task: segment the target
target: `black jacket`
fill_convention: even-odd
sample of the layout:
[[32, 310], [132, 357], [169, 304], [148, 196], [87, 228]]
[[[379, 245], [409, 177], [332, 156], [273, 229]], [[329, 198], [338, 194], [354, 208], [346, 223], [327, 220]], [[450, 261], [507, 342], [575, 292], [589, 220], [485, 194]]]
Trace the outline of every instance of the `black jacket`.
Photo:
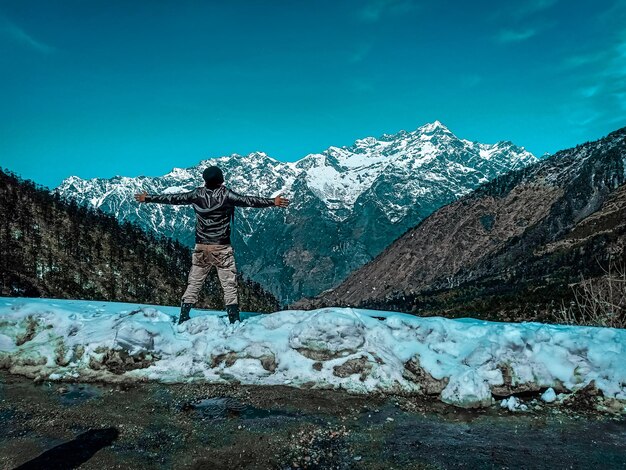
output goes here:
[[215, 244], [226, 245], [230, 244], [230, 236], [231, 232], [230, 221], [234, 215], [234, 207], [269, 207], [274, 205], [274, 199], [251, 196], [246, 196], [238, 194], [223, 185], [214, 190], [203, 187], [199, 187], [187, 193], [155, 195], [147, 195], [144, 202], [182, 205], [191, 204], [196, 214], [196, 243], [203, 244]]

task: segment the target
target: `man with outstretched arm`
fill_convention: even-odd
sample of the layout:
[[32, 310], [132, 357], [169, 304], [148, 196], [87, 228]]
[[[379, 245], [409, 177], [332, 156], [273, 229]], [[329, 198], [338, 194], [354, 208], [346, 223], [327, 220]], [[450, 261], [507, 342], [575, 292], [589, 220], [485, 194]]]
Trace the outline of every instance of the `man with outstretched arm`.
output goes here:
[[182, 299], [179, 324], [189, 320], [191, 307], [197, 302], [199, 294], [210, 269], [215, 265], [224, 294], [224, 302], [229, 321], [233, 323], [239, 320], [239, 309], [237, 292], [236, 267], [230, 239], [232, 222], [235, 207], [253, 207], [260, 208], [276, 206], [283, 208], [289, 206], [289, 200], [279, 195], [274, 198], [267, 198], [240, 195], [224, 186], [223, 174], [220, 168], [212, 166], [205, 169], [203, 173], [204, 185], [189, 192], [177, 194], [150, 195], [145, 192], [135, 195], [135, 200], [141, 203], [183, 204], [192, 205], [196, 214], [196, 242], [192, 258], [192, 265], [188, 278], [188, 285]]

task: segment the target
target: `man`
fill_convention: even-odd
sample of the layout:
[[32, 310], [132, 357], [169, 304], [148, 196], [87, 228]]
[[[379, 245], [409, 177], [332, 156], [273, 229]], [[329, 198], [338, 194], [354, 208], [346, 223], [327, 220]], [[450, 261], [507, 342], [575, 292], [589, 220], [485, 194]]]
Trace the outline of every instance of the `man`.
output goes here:
[[224, 293], [224, 301], [229, 320], [232, 324], [239, 320], [239, 311], [237, 291], [236, 268], [233, 251], [230, 240], [231, 228], [235, 207], [255, 207], [259, 208], [276, 206], [284, 208], [289, 205], [289, 200], [280, 196], [273, 198], [266, 198], [240, 195], [225, 187], [222, 170], [215, 166], [204, 169], [203, 176], [205, 185], [189, 192], [177, 194], [149, 195], [145, 192], [135, 195], [135, 200], [141, 203], [184, 204], [192, 205], [196, 214], [196, 243], [192, 258], [192, 265], [188, 278], [188, 285], [182, 299], [179, 324], [189, 320], [191, 307], [195, 304], [210, 269], [215, 265]]

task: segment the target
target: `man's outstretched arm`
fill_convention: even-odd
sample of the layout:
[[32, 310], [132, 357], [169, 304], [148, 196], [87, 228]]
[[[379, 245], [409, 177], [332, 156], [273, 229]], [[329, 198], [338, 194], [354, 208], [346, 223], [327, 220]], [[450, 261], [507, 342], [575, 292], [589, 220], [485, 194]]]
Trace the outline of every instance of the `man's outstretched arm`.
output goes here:
[[259, 208], [276, 206], [286, 208], [290, 202], [287, 198], [282, 197], [282, 195], [277, 196], [274, 198], [267, 198], [252, 196], [241, 195], [229, 189], [228, 197], [232, 204], [239, 207], [254, 207]]
[[191, 204], [195, 198], [196, 192], [195, 190], [185, 193], [173, 194], [151, 195], [146, 192], [135, 194], [135, 201], [142, 203], [156, 203], [180, 205], [187, 204]]

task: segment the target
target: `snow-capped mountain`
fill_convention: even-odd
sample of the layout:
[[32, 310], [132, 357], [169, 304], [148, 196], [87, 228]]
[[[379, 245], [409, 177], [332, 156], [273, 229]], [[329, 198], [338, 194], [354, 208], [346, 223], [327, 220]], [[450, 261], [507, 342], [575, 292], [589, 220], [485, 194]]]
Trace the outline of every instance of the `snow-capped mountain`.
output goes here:
[[[422, 223], [409, 230], [387, 247], [373, 260], [350, 274], [342, 283], [312, 299], [298, 303], [294, 308], [319, 308], [325, 306], [344, 306], [413, 312], [424, 315], [465, 316], [470, 312], [475, 317], [499, 321], [552, 321], [570, 303], [581, 309], [594, 308], [593, 321], [616, 325], [623, 319], [623, 291], [608, 282], [616, 278], [615, 285], [621, 285], [626, 258], [626, 126], [598, 140], [560, 151], [549, 158], [515, 172], [509, 172], [450, 204], [435, 211]], [[600, 314], [600, 306], [606, 307], [607, 315]], [[584, 295], [571, 287], [587, 289]], [[583, 309], [582, 322], [589, 312]]]
[[499, 175], [538, 160], [532, 154], [510, 142], [501, 142], [491, 145], [459, 139], [438, 120], [413, 131], [362, 139], [347, 147], [331, 147], [320, 154], [310, 154], [295, 162], [280, 162], [261, 152], [202, 160], [197, 166], [185, 169], [176, 168], [162, 177], [120, 177], [86, 180], [76, 177], [67, 178], [57, 189], [59, 193], [113, 214], [121, 219], [136, 222], [146, 229], [193, 244], [194, 213], [189, 207], [149, 204], [141, 205], [134, 203], [133, 194], [145, 190], [151, 193], [186, 191], [202, 184], [201, 173], [207, 165], [217, 165], [223, 169], [228, 186], [241, 193], [268, 196], [284, 193], [293, 201], [288, 210], [272, 210], [242, 209], [235, 223], [234, 243], [240, 271], [260, 283], [286, 303], [318, 293], [340, 282], [353, 270], [370, 260], [407, 229], [415, 225], [435, 210]]

